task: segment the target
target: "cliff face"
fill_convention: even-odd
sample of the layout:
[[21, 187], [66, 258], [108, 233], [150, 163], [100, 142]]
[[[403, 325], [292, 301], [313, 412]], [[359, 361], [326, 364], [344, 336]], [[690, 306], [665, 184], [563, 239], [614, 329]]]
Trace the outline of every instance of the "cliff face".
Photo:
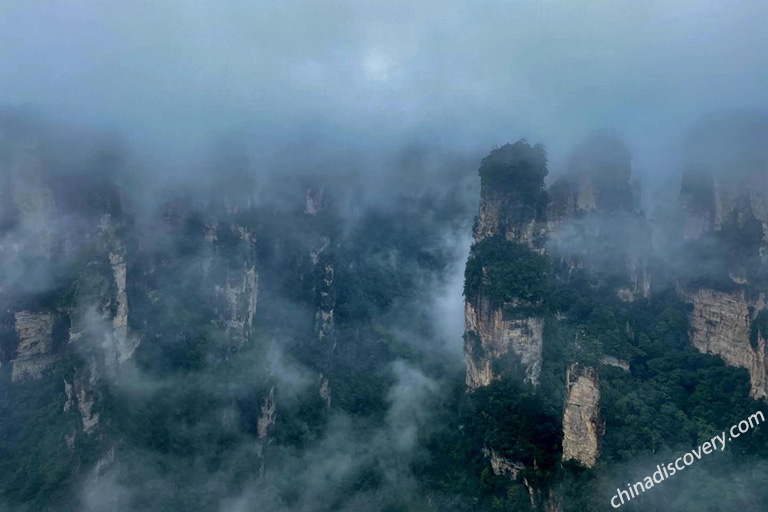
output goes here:
[[[34, 128], [23, 123], [0, 126], [0, 179], [3, 183], [5, 204], [0, 213], [0, 256], [2, 260], [0, 302], [12, 318], [12, 327], [0, 341], [0, 360], [11, 363], [10, 385], [21, 387], [35, 385], [27, 381], [37, 380], [42, 390], [54, 379], [58, 382], [59, 397], [39, 396], [37, 400], [63, 403], [63, 416], [73, 418], [77, 425], [62, 439], [70, 452], [78, 452], [83, 434], [101, 439], [99, 405], [102, 378], [131, 357], [139, 341], [128, 330], [128, 309], [126, 251], [120, 235], [120, 202], [107, 183], [91, 181], [80, 189], [77, 175], [62, 177], [46, 158], [47, 142]], [[92, 195], [101, 197], [100, 201], [79, 200]]]
[[757, 343], [753, 346], [750, 340], [752, 325], [760, 311], [766, 308], [764, 295], [755, 300], [748, 299], [743, 288], [729, 293], [708, 288], [700, 288], [691, 291], [680, 289], [681, 296], [693, 305], [693, 310], [690, 316], [690, 339], [692, 344], [703, 353], [710, 353], [721, 357], [728, 365], [748, 369], [751, 385], [750, 396], [756, 399], [765, 399], [768, 395], [766, 376], [767, 353], [762, 332], [757, 333]]
[[18, 344], [16, 348], [16, 357], [12, 361], [12, 378], [14, 382], [29, 378], [40, 378], [44, 370], [48, 369], [55, 361], [57, 356], [53, 350], [53, 331], [55, 316], [51, 313], [41, 313], [25, 311], [19, 311], [14, 314], [14, 326], [18, 340]]
[[113, 343], [104, 345], [106, 365], [113, 367], [119, 366], [131, 358], [141, 341], [141, 337], [136, 333], [131, 333], [129, 329], [129, 300], [127, 290], [128, 281], [127, 268], [127, 257], [125, 245], [118, 233], [121, 226], [115, 225], [110, 215], [103, 215], [99, 223], [99, 232], [95, 235], [100, 241], [96, 250], [106, 253], [108, 264], [107, 275], [108, 296], [93, 296], [89, 298], [93, 303], [98, 303], [101, 314], [111, 325], [110, 337]]
[[569, 368], [566, 380], [567, 384], [567, 390], [565, 410], [563, 417], [563, 460], [574, 459], [586, 467], [594, 467], [599, 455], [599, 440], [601, 433], [599, 376], [597, 371], [593, 368], [583, 366], [577, 363], [572, 363]]
[[334, 331], [334, 313], [335, 301], [334, 278], [334, 268], [332, 262], [328, 261], [316, 266], [316, 271], [319, 275], [319, 281], [316, 287], [316, 291], [318, 306], [315, 316], [315, 330], [320, 341], [332, 338]]
[[[551, 273], [555, 263], [566, 270], [551, 274], [550, 282], [566, 286], [577, 274], [587, 276], [595, 293], [610, 293], [626, 302], [647, 298], [652, 290], [648, 266], [650, 230], [640, 209], [638, 195], [629, 182], [631, 171], [629, 153], [621, 142], [609, 136], [598, 135], [579, 146], [572, 156], [567, 173], [546, 191], [543, 181], [547, 169], [536, 166], [546, 160], [532, 147], [520, 142], [494, 151], [481, 165], [482, 191], [473, 249], [467, 271], [482, 254], [488, 241], [500, 237], [545, 255]], [[541, 300], [529, 293], [537, 281], [508, 279], [491, 261], [481, 261], [478, 294], [467, 294], [465, 309], [465, 352], [467, 364], [466, 385], [472, 391], [506, 377], [496, 368], [503, 358], [511, 354], [522, 364], [525, 382], [537, 385], [542, 371], [545, 321], [570, 326], [571, 319], [558, 313], [549, 316], [540, 308]], [[574, 359], [568, 363], [563, 411], [563, 459], [576, 461], [585, 467], [594, 467], [599, 456], [601, 431], [599, 360], [583, 361], [574, 338]], [[508, 263], [520, 274], [527, 275], [522, 262], [528, 257], [519, 251]], [[529, 294], [511, 297], [498, 289], [515, 285]], [[628, 364], [608, 355], [604, 360], [628, 370]]]
[[[202, 262], [207, 285], [214, 290], [214, 324], [223, 331], [226, 341], [234, 348], [240, 348], [249, 341], [253, 331], [253, 320], [258, 301], [259, 275], [256, 268], [255, 253], [255, 237], [248, 229], [233, 223], [208, 222], [206, 226], [205, 240], [209, 245], [209, 252]], [[219, 240], [218, 233], [221, 229], [225, 231], [227, 239], [227, 247], [220, 247], [216, 244]], [[238, 257], [234, 262], [227, 261], [234, 256]], [[230, 250], [233, 254], [222, 254]]]
[[141, 338], [128, 330], [129, 304], [126, 290], [128, 285], [125, 248], [117, 233], [118, 229], [110, 215], [106, 214], [98, 218], [87, 235], [91, 242], [87, 251], [88, 265], [80, 269], [71, 288], [71, 299], [64, 308], [69, 326], [66, 343], [60, 350], [63, 361], [68, 361], [68, 369], [63, 380], [63, 393], [66, 397], [64, 411], [76, 414], [79, 418], [80, 427], [69, 436], [68, 443], [75, 452], [83, 446], [83, 436], [97, 439], [103, 450], [108, 451], [111, 447], [109, 422], [103, 422], [102, 413], [105, 385], [118, 374], [120, 368], [132, 358]]
[[[8, 392], [2, 406], [23, 409], [25, 400], [40, 404], [13, 427], [38, 432], [40, 421], [51, 422], [62, 447], [47, 446], [52, 465], [66, 459], [71, 478], [104, 472], [124, 458], [125, 438], [132, 431], [121, 416], [131, 404], [114, 405], [134, 392], [145, 399], [157, 382], [147, 368], [163, 364], [163, 346], [192, 348], [169, 362], [189, 366], [208, 364], [223, 374], [234, 353], [252, 342], [259, 290], [255, 235], [238, 220], [243, 217], [240, 207], [225, 209], [205, 206], [208, 217], [170, 201], [156, 212], [143, 212], [140, 222], [122, 201], [120, 187], [111, 181], [109, 163], [97, 158], [96, 171], [59, 171], [48, 166], [43, 143], [24, 141], [23, 130], [0, 139], [0, 180], [4, 202], [0, 214], [0, 300], [4, 313], [0, 335], [0, 378], [7, 379]], [[270, 443], [277, 407], [276, 391], [268, 386], [258, 430], [260, 450]], [[226, 396], [227, 406], [222, 408], [222, 427], [232, 423], [226, 410], [235, 400]], [[219, 345], [193, 351], [205, 336]], [[191, 378], [183, 384], [192, 388], [197, 383]]]
[[[630, 183], [630, 156], [621, 143], [602, 136], [579, 146], [568, 163], [568, 171], [546, 190], [535, 165], [520, 166], [520, 161], [531, 161], [530, 145], [510, 146], [484, 160], [480, 171], [483, 187], [474, 243], [465, 274], [465, 351], [467, 362], [466, 386], [482, 402], [488, 395], [477, 391], [486, 386], [498, 392], [501, 382], [518, 379], [548, 392], [562, 379], [565, 388], [553, 407], [549, 396], [538, 395], [538, 402], [555, 410], [562, 406], [561, 461], [571, 461], [588, 468], [599, 467], [603, 451], [610, 466], [622, 425], [611, 408], [626, 385], [643, 381], [637, 366], [643, 359], [670, 358], [665, 351], [685, 353], [687, 342], [703, 353], [721, 358], [729, 366], [747, 370], [750, 380], [749, 397], [758, 400], [768, 399], [768, 308], [765, 287], [768, 223], [768, 159], [758, 166], [754, 158], [728, 160], [704, 159], [684, 173], [680, 196], [681, 214], [675, 227], [653, 226], [676, 242], [653, 247], [650, 224], [641, 210], [638, 193]], [[533, 509], [545, 510], [563, 503], [557, 491], [530, 477], [530, 468], [541, 469], [541, 457], [523, 462], [514, 448], [517, 432], [502, 441], [492, 437], [483, 448], [493, 474], [513, 480], [511, 496], [525, 486]], [[532, 252], [546, 259], [546, 287], [535, 277], [540, 269]], [[638, 323], [638, 319], [658, 318], [661, 335]], [[520, 363], [524, 372], [509, 371], [508, 356]], [[700, 358], [695, 364], [718, 366], [711, 358]], [[611, 430], [606, 434], [605, 423], [610, 420]], [[519, 158], [509, 157], [514, 148]]]
[[543, 319], [535, 317], [516, 319], [505, 319], [502, 309], [493, 307], [488, 299], [481, 298], [475, 302], [465, 302], [465, 330], [474, 339], [464, 345], [467, 364], [466, 384], [469, 390], [488, 385], [501, 376], [494, 372], [493, 363], [502, 356], [510, 352], [519, 358], [525, 369], [525, 380], [533, 385], [537, 384], [541, 369], [543, 334]]
[[480, 241], [497, 235], [501, 235], [510, 240], [519, 242], [533, 247], [540, 248], [546, 236], [546, 227], [537, 211], [537, 204], [526, 204], [520, 201], [507, 199], [495, 192], [487, 191], [481, 201], [474, 237], [475, 241]]
[[[256, 452], [259, 457], [263, 457], [264, 448], [271, 442], [270, 434], [276, 422], [277, 406], [274, 387], [272, 387], [267, 395], [264, 399], [260, 408], [260, 414], [257, 421], [257, 434], [258, 436]], [[263, 464], [262, 471], [263, 473]]]
[[650, 296], [651, 280], [648, 265], [651, 242], [651, 231], [640, 205], [640, 190], [630, 183], [631, 163], [629, 152], [622, 142], [610, 135], [598, 133], [589, 138], [575, 149], [569, 160], [567, 171], [549, 190], [550, 200], [547, 211], [548, 247], [553, 256], [566, 261], [571, 267], [586, 270], [595, 277], [597, 287], [610, 286], [621, 300], [629, 302]]
[[[628, 302], [648, 298], [651, 293], [651, 276], [649, 268], [651, 249], [651, 232], [640, 206], [639, 191], [630, 184], [631, 165], [629, 152], [621, 141], [607, 134], [596, 134], [577, 147], [571, 155], [567, 173], [551, 187], [548, 215], [550, 231], [550, 249], [554, 257], [560, 258], [569, 270], [559, 278], [568, 282], [574, 269], [590, 276], [593, 293], [614, 293], [621, 301]], [[604, 428], [601, 418], [599, 367], [601, 363], [629, 370], [628, 364], [609, 354], [597, 361], [585, 362], [573, 361], [568, 365], [563, 421], [563, 460], [574, 460], [586, 467], [594, 467], [600, 455], [600, 442]]]
[[[678, 287], [680, 297], [694, 306], [689, 318], [691, 343], [702, 352], [717, 355], [728, 365], [748, 369], [751, 385], [750, 395], [756, 399], [766, 399], [766, 357], [765, 344], [758, 320], [766, 307], [764, 281], [768, 238], [768, 163], [754, 158], [760, 152], [744, 150], [742, 141], [722, 141], [716, 136], [717, 142], [712, 141], [703, 155], [693, 151], [688, 157], [688, 165], [683, 175], [680, 198], [683, 215], [682, 234], [688, 245], [709, 258], [704, 260], [708, 265], [698, 274], [683, 276]], [[697, 136], [706, 138], [711, 127], [703, 126]]]
[[[707, 169], [687, 169], [683, 176], [680, 197], [680, 202], [683, 213], [683, 237], [689, 240], [697, 240], [708, 234], [745, 227], [751, 222], [755, 222], [762, 233], [768, 233], [768, 172], [752, 172], [745, 175], [737, 172], [733, 175], [726, 175]], [[762, 243], [768, 242], [764, 237]]]
[[[271, 482], [265, 466], [274, 463], [278, 472], [285, 437], [308, 443], [323, 439], [316, 425], [339, 411], [363, 411], [372, 403], [383, 410], [394, 395], [385, 396], [386, 385], [368, 386], [358, 361], [385, 347], [387, 354], [371, 357], [364, 372], [374, 374], [395, 358], [407, 357], [384, 337], [379, 322], [388, 313], [379, 283], [403, 270], [394, 263], [379, 273], [391, 244], [373, 229], [377, 249], [370, 253], [353, 251], [331, 226], [336, 220], [326, 209], [333, 195], [315, 187], [295, 193], [294, 211], [245, 208], [225, 199], [223, 207], [187, 199], [132, 218], [105, 186], [106, 203], [88, 200], [89, 209], [70, 208], [77, 229], [42, 229], [16, 239], [26, 225], [52, 224], [65, 199], [41, 158], [16, 158], [1, 222], [0, 254], [30, 255], [51, 273], [45, 286], [24, 288], [4, 274], [0, 284], [0, 373], [19, 410], [38, 389], [55, 394], [40, 410], [55, 410], [66, 426], [53, 441], [70, 455], [76, 471], [103, 474], [130, 457], [128, 445], [183, 452], [198, 443], [220, 460], [219, 448], [248, 446], [243, 464]], [[481, 167], [482, 195], [468, 270], [465, 309], [466, 398], [472, 406], [493, 411], [488, 430], [482, 420], [457, 422], [457, 431], [479, 430], [467, 436], [488, 459], [483, 484], [499, 497], [499, 481], [505, 481], [523, 509], [560, 511], [563, 497], [547, 478], [572, 463], [599, 471], [611, 462], [612, 438], [605, 437], [603, 417], [609, 418], [614, 439], [623, 427], [607, 409], [651, 367], [638, 365], [683, 344], [687, 310], [672, 293], [651, 302], [649, 230], [629, 181], [627, 156], [615, 147], [608, 161], [593, 158], [591, 150], [578, 152], [565, 175], [548, 189], [543, 183], [547, 172], [541, 148], [520, 143], [495, 150]], [[750, 373], [752, 398], [765, 399], [768, 394], [766, 347], [768, 308], [760, 287], [763, 226], [760, 194], [713, 187], [711, 207], [689, 224], [700, 226], [696, 241], [719, 235], [753, 251], [755, 258], [728, 260], [725, 286], [681, 276], [677, 292], [691, 305], [688, 339], [696, 348]], [[675, 326], [657, 337], [634, 321], [659, 318], [649, 305], [656, 302]], [[428, 238], [420, 234], [407, 239], [417, 246]], [[224, 434], [207, 445], [209, 431]], [[161, 235], [143, 230], [146, 219]], [[360, 379], [364, 394], [349, 389]], [[392, 288], [416, 287], [406, 280]], [[114, 403], [129, 410], [121, 418]]]
[[474, 231], [474, 242], [477, 243], [487, 238], [502, 236], [508, 240], [527, 245], [536, 250], [542, 250], [546, 239], [546, 217], [547, 197], [543, 189], [543, 182], [546, 175], [546, 159], [542, 146], [530, 146], [523, 140], [512, 145], [508, 144], [493, 151], [481, 164], [481, 197], [478, 216]]
[[[543, 181], [546, 174], [545, 157], [541, 146], [530, 146], [522, 141], [512, 145], [507, 145], [493, 151], [481, 164], [481, 197], [478, 217], [474, 232], [475, 248], [483, 241], [500, 238], [539, 252], [543, 251], [546, 240], [546, 195]], [[478, 293], [467, 297], [465, 308], [465, 353], [467, 364], [466, 384], [471, 389], [486, 386], [500, 377], [494, 370], [494, 364], [500, 357], [510, 353], [519, 359], [525, 370], [525, 379], [533, 385], [537, 384], [541, 367], [543, 328], [543, 318], [518, 313], [510, 316], [509, 311], [516, 309], [517, 297], [509, 303], [492, 298], [481, 288]]]
[[[639, 207], [638, 193], [629, 184], [630, 169], [628, 152], [616, 141], [597, 140], [579, 148], [572, 159], [570, 173], [552, 187], [556, 190], [550, 207], [551, 251], [571, 268], [591, 276], [593, 294], [614, 294], [620, 301], [631, 302], [651, 297], [651, 277], [649, 266], [651, 235], [649, 226]], [[599, 364], [619, 367], [629, 372], [629, 364], [607, 353], [600, 361], [578, 362], [579, 356], [568, 365], [563, 420], [562, 460], [574, 460], [586, 467], [594, 467], [600, 457], [600, 446], [604, 428], [601, 415], [600, 379]], [[571, 278], [569, 272], [561, 276], [567, 283]], [[600, 154], [607, 155], [604, 159], [593, 157]]]

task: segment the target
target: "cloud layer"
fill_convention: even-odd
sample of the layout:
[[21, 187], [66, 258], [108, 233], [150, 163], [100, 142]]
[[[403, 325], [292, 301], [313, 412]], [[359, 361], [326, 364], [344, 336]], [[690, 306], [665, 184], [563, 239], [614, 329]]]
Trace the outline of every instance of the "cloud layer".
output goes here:
[[717, 109], [766, 104], [768, 40], [760, 34], [768, 21], [768, 8], [763, 1], [726, 2], [718, 0], [648, 1], [508, 1], [419, 3], [400, 1], [347, 2], [295, 0], [273, 3], [226, 0], [214, 3], [185, 1], [109, 3], [92, 0], [4, 2], [0, 10], [0, 102], [30, 105], [71, 121], [116, 127], [147, 146], [172, 154], [189, 152], [223, 133], [248, 127], [264, 142], [277, 142], [290, 135], [321, 135], [328, 144], [376, 144], [416, 137], [484, 147], [525, 136], [548, 143], [556, 158], [592, 129], [611, 126], [623, 132], [639, 159], [703, 113]]

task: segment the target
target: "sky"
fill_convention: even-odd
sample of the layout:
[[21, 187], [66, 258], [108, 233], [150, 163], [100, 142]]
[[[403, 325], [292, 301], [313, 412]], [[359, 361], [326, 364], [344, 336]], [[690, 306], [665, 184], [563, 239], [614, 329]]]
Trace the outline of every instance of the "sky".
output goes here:
[[268, 145], [304, 136], [319, 139], [331, 146], [382, 147], [414, 140], [436, 142], [460, 148], [488, 148], [524, 137], [546, 144], [555, 165], [577, 141], [594, 129], [614, 129], [625, 137], [640, 166], [655, 167], [660, 150], [700, 115], [723, 109], [768, 105], [768, 3], [762, 0], [727, 1], [709, 0], [536, 0], [463, 2], [349, 1], [286, 0], [275, 2], [247, 0], [190, 1], [0, 0], [0, 104], [31, 109], [72, 126], [107, 128], [118, 131], [142, 151], [193, 158], [216, 138], [244, 130]]

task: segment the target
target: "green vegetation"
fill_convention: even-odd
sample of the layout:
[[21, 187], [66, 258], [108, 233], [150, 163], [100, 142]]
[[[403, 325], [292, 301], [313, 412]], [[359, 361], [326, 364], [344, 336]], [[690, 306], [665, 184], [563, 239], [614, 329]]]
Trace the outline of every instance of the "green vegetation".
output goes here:
[[[499, 510], [509, 511], [530, 510], [530, 499], [521, 479], [525, 479], [538, 488], [546, 488], [559, 466], [561, 435], [560, 414], [550, 407], [551, 400], [538, 390], [514, 378], [493, 383], [470, 394], [465, 393], [462, 386], [457, 387], [436, 420], [440, 428], [425, 442], [429, 452], [414, 468], [420, 479], [435, 496], [437, 509], [454, 511]], [[515, 480], [509, 475], [494, 476], [483, 448], [493, 448], [496, 455], [512, 462], [524, 464]]]
[[482, 160], [479, 172], [482, 186], [484, 190], [492, 190], [503, 194], [512, 193], [524, 198], [530, 198], [537, 199], [543, 187], [544, 179], [548, 175], [546, 154], [542, 145], [538, 144], [531, 146], [524, 139], [512, 144], [507, 144], [492, 151], [487, 157]]
[[540, 307], [544, 300], [548, 282], [548, 262], [546, 257], [519, 243], [509, 241], [499, 236], [484, 240], [473, 246], [466, 267], [464, 293], [468, 300], [473, 300], [480, 295], [499, 305], [506, 303], [521, 303], [520, 308], [530, 310]]
[[[429, 306], [454, 256], [445, 241], [466, 215], [455, 207], [454, 196], [400, 198], [386, 209], [368, 208], [347, 224], [327, 211], [314, 216], [266, 209], [219, 218], [216, 238], [207, 240], [205, 216], [193, 211], [175, 215], [155, 248], [139, 238], [127, 240], [130, 328], [142, 334], [142, 342], [119, 384], [104, 376], [93, 411], [102, 414], [99, 435], [84, 436], [77, 406], [64, 413], [63, 378], [70, 380], [84, 362], [75, 358], [39, 380], [10, 385], [10, 364], [0, 370], [0, 474], [0, 505], [25, 505], [30, 510], [82, 510], [78, 497], [66, 496], [109, 445], [118, 447], [120, 460], [109, 484], [130, 492], [125, 509], [221, 511], [223, 500], [255, 493], [266, 511], [307, 509], [304, 484], [320, 481], [315, 507], [339, 512], [359, 503], [364, 511], [532, 511], [529, 487], [540, 505], [551, 491], [562, 498], [563, 512], [602, 511], [628, 463], [690, 448], [755, 411], [746, 371], [725, 366], [719, 358], [699, 353], [688, 341], [690, 307], [679, 299], [672, 284], [658, 279], [652, 298], [622, 303], [615, 288], [626, 283], [624, 254], [606, 251], [588, 271], [565, 259], [551, 258], [499, 235], [473, 245], [465, 271], [464, 295], [469, 301], [484, 297], [509, 316], [540, 316], [544, 322], [543, 361], [537, 387], [524, 382], [520, 360], [511, 352], [493, 361], [494, 372], [504, 378], [468, 394], [462, 364], [447, 353]], [[602, 411], [606, 427], [599, 466], [589, 470], [562, 460], [562, 417], [567, 367], [575, 361], [599, 369]], [[520, 142], [495, 150], [480, 167], [484, 193], [497, 193], [528, 220], [543, 203], [546, 160], [542, 147]], [[25, 305], [73, 312], [84, 298], [113, 313], [115, 290], [107, 257], [90, 254], [77, 278], [67, 275], [45, 296], [31, 297]], [[755, 252], [759, 234], [755, 222], [743, 220], [727, 238], [701, 241], [715, 244], [691, 262], [686, 278], [730, 281], [724, 265], [734, 253]], [[768, 431], [759, 428], [727, 448], [745, 465], [768, 457]], [[233, 301], [242, 314], [242, 273], [252, 265], [259, 271], [259, 296], [254, 318], [231, 318]], [[318, 309], [334, 317], [333, 331], [321, 340], [315, 322]], [[272, 427], [264, 427], [263, 408], [273, 389], [279, 406]], [[418, 370], [426, 395], [420, 399], [419, 387], [396, 373], [399, 364]], [[752, 345], [768, 330], [768, 314], [760, 312], [752, 326]], [[226, 334], [251, 319], [255, 330], [247, 342]], [[5, 314], [2, 325], [4, 358], [9, 358], [12, 316]], [[502, 474], [494, 475], [488, 455], [491, 451], [510, 465]], [[631, 371], [599, 364], [605, 354], [627, 361]], [[759, 474], [739, 476], [763, 500]], [[56, 342], [63, 345], [69, 325], [64, 319], [56, 324]], [[318, 390], [326, 378], [330, 385], [330, 405]], [[65, 436], [77, 431], [76, 451], [68, 450]], [[479, 352], [480, 338], [468, 332], [464, 340]], [[743, 497], [736, 497], [736, 508], [749, 509]], [[238, 218], [256, 237], [245, 236]]]
[[70, 450], [65, 439], [77, 432], [79, 417], [75, 410], [64, 412], [65, 396], [62, 390], [62, 378], [72, 378], [62, 370], [69, 364], [64, 360], [54, 372], [49, 372], [41, 380], [10, 383], [10, 366], [5, 366], [0, 372], [0, 432], [4, 433], [0, 438], [0, 503], [18, 510], [46, 510], [48, 504], [62, 499], [66, 494], [67, 486], [77, 482], [80, 475], [76, 468], [94, 463], [94, 440], [79, 437], [74, 440], [78, 447], [77, 451]]
[[[536, 459], [537, 475], [524, 474], [545, 496], [550, 488], [563, 498], [563, 511], [601, 511], [614, 489], [623, 476], [626, 464], [638, 460], [655, 460], [660, 453], [684, 452], [751, 414], [759, 406], [749, 396], [749, 378], [745, 370], [726, 366], [719, 357], [699, 353], [688, 341], [690, 305], [681, 301], [674, 287], [656, 267], [656, 287], [652, 298], [623, 303], [616, 295], [616, 288], [624, 283], [623, 258], [603, 255], [599, 269], [576, 269], [563, 260], [551, 261], [525, 247], [498, 237], [484, 240], [472, 248], [465, 275], [465, 294], [470, 301], [482, 295], [498, 305], [516, 303], [518, 307], [505, 307], [505, 313], [544, 316], [544, 358], [539, 387], [535, 390], [519, 389], [496, 394], [501, 382], [467, 395], [463, 406], [478, 418], [460, 418], [462, 442], [474, 443], [475, 449], [490, 448], [510, 461], [520, 462], [526, 456], [517, 450], [521, 445], [536, 454], [524, 430], [525, 421], [516, 415], [530, 393], [536, 394], [536, 407], [525, 412], [544, 425], [558, 422], [562, 412], [566, 367], [574, 361], [600, 368], [601, 408], [606, 427], [600, 465], [591, 471], [557, 461], [548, 466]], [[747, 218], [728, 232], [695, 242], [702, 248], [688, 264], [684, 275], [688, 283], [730, 290], [738, 286], [727, 273], [735, 262], [745, 267], [754, 288], [761, 285], [754, 265], [762, 230]], [[470, 472], [435, 485], [475, 496], [475, 510], [530, 510], [529, 496], [520, 479], [494, 475], [488, 461], [474, 460], [458, 447], [451, 457]], [[759, 429], [732, 447], [741, 464], [756, 464], [768, 455], [768, 431]], [[494, 370], [505, 376], [503, 382], [520, 382], [522, 373], [514, 362], [497, 362]], [[768, 330], [768, 315], [761, 311], [752, 324], [751, 343], [756, 348], [758, 333]], [[604, 354], [629, 362], [631, 371], [599, 364]], [[509, 430], [503, 425], [507, 418], [514, 418], [521, 430]], [[469, 505], [446, 506], [446, 510], [470, 510]], [[750, 477], [750, 488], [759, 487], [759, 478]], [[560, 434], [555, 428], [552, 439], [559, 446]], [[536, 431], [537, 440], [547, 439], [546, 432]], [[473, 441], [467, 441], [474, 431], [483, 433]], [[526, 309], [530, 301], [538, 305], [536, 310]], [[722, 464], [733, 464], [729, 457]]]

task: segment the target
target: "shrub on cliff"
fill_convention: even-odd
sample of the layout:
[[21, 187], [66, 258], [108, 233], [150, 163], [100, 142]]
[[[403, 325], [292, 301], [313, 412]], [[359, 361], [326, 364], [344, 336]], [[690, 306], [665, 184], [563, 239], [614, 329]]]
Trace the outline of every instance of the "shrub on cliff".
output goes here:
[[541, 144], [531, 145], [524, 139], [512, 144], [507, 144], [494, 150], [482, 160], [479, 172], [483, 190], [491, 189], [505, 194], [512, 193], [518, 193], [521, 198], [536, 201], [543, 190], [544, 179], [548, 173], [546, 156], [544, 148]]
[[470, 300], [482, 295], [496, 304], [512, 303], [522, 307], [539, 307], [543, 301], [548, 281], [549, 264], [546, 257], [533, 251], [525, 245], [509, 241], [499, 235], [477, 243], [472, 248], [465, 271], [464, 295]]

